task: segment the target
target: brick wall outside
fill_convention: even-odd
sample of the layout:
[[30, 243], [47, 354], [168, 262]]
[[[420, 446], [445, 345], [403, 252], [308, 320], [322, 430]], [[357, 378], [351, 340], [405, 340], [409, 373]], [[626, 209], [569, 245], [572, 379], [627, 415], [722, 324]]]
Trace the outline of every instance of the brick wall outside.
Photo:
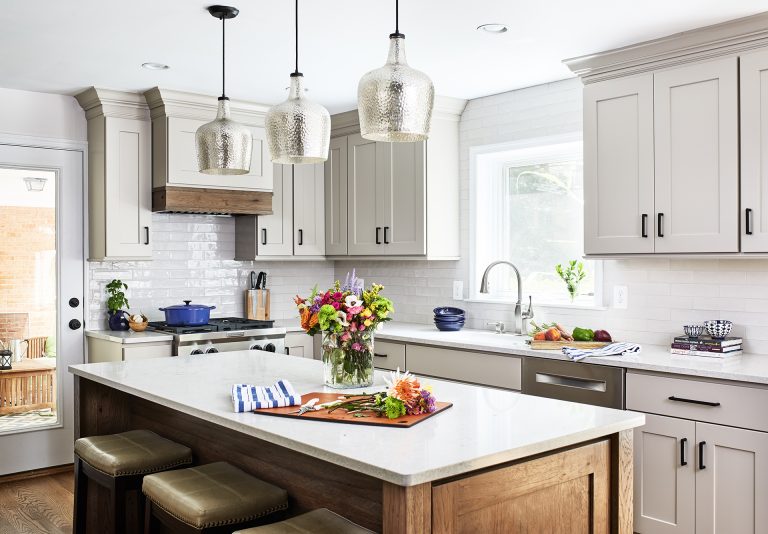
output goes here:
[[55, 208], [11, 207], [3, 206], [0, 210], [0, 339], [6, 341], [13, 338], [37, 336], [54, 336], [56, 331]]

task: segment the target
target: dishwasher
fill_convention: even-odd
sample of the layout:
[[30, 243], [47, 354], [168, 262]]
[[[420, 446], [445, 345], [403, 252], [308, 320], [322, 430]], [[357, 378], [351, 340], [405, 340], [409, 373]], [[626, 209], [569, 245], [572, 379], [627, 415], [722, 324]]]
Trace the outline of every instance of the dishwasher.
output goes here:
[[522, 368], [522, 392], [525, 394], [624, 410], [625, 404], [624, 384], [625, 372], [624, 368], [532, 357], [524, 357]]

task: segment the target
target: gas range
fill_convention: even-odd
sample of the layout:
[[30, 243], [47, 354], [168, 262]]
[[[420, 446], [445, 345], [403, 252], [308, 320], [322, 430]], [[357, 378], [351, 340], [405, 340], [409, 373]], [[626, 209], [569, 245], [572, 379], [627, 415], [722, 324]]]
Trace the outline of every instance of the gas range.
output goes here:
[[173, 351], [174, 356], [196, 355], [243, 350], [264, 350], [270, 352], [285, 353], [285, 328], [274, 328], [274, 321], [262, 321], [231, 317], [227, 318], [211, 318], [207, 325], [197, 326], [170, 326], [163, 322], [150, 322], [148, 326], [152, 330], [174, 334]]

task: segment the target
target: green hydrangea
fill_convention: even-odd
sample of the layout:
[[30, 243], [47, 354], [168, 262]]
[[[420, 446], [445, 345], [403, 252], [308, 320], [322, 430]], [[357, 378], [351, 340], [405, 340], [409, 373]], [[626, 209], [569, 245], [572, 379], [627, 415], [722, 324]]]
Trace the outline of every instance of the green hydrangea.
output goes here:
[[328, 330], [332, 328], [332, 325], [340, 326], [336, 320], [337, 316], [337, 312], [335, 308], [331, 305], [326, 304], [321, 307], [318, 312], [318, 323], [321, 330]]
[[406, 408], [405, 404], [401, 401], [392, 397], [387, 397], [384, 403], [386, 416], [390, 419], [394, 419], [406, 414]]

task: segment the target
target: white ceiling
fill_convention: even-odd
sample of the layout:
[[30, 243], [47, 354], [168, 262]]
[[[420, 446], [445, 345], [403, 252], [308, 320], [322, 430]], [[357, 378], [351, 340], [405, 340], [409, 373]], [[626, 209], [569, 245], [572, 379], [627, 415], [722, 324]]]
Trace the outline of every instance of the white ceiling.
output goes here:
[[[766, 9], [762, 0], [540, 0], [532, 2], [505, 0], [402, 0], [400, 8], [401, 31], [406, 34], [409, 64], [430, 74], [439, 95], [472, 98], [569, 77], [571, 72], [561, 63], [561, 59], [592, 53], [760, 12]], [[195, 0], [5, 0], [0, 17], [0, 87], [70, 94], [92, 85], [113, 89], [142, 91], [155, 86], [213, 94], [220, 93], [220, 24], [204, 10], [211, 2]], [[393, 31], [394, 0], [301, 0], [300, 5], [300, 65], [312, 98], [324, 104], [332, 113], [355, 108], [358, 77], [385, 62], [389, 33]], [[240, 15], [228, 24], [228, 94], [233, 97], [271, 104], [283, 99], [293, 65], [293, 2], [289, 0], [239, 0]], [[498, 36], [475, 31], [479, 24], [494, 22], [507, 23], [511, 31]], [[169, 71], [149, 71], [139, 66], [148, 61], [170, 64]]]

